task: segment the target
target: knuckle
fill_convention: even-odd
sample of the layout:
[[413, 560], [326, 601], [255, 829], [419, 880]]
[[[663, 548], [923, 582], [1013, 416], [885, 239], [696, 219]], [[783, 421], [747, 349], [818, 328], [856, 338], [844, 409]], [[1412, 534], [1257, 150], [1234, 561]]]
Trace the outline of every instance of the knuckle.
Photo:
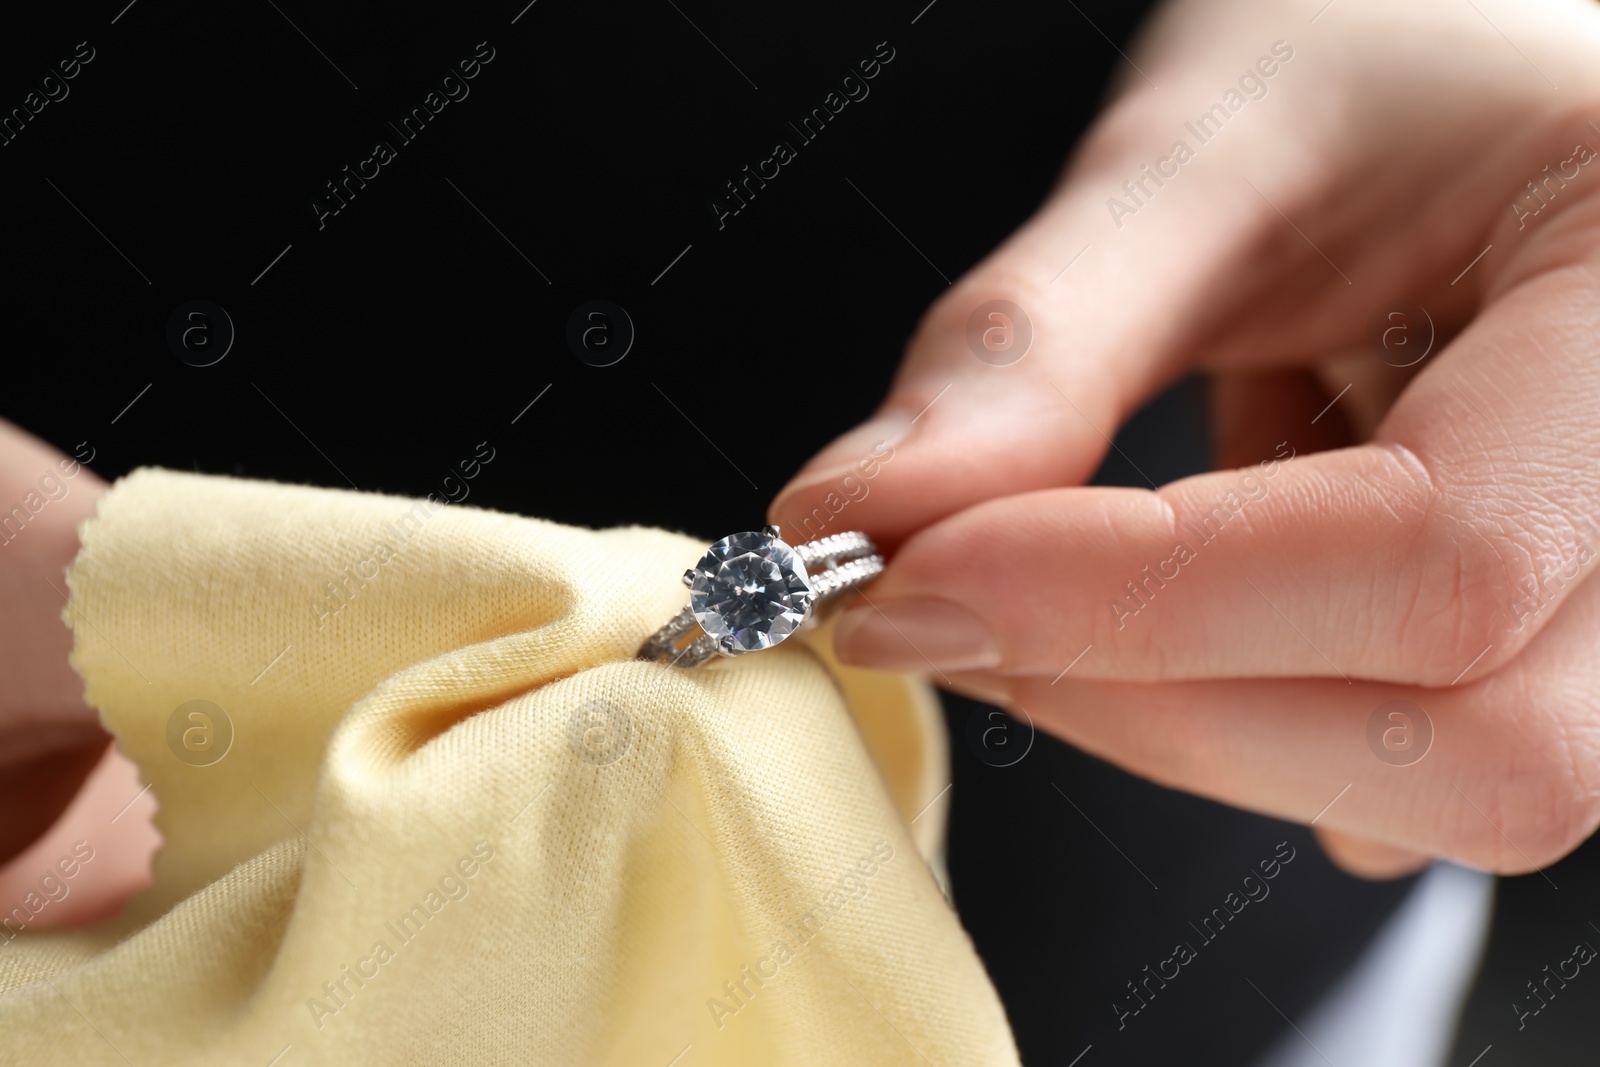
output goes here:
[[1423, 513], [1414, 541], [1405, 548], [1415, 564], [1414, 576], [1402, 593], [1406, 656], [1413, 679], [1429, 686], [1450, 685], [1469, 670], [1477, 678], [1500, 669], [1524, 650], [1594, 553], [1553, 501], [1514, 500], [1501, 489], [1462, 482], [1463, 476], [1428, 471], [1417, 455], [1396, 445], [1395, 452], [1422, 488], [1418, 496]]
[[975, 311], [986, 303], [1001, 302], [1015, 305], [1033, 322], [1040, 321], [1051, 313], [1054, 304], [1038, 281], [1026, 270], [1031, 264], [1017, 261], [1017, 257], [1002, 251], [987, 262], [979, 265], [957, 282], [931, 305], [919, 323], [912, 344], [915, 349], [965, 331]]
[[1113, 170], [1129, 158], [1137, 156], [1148, 148], [1150, 123], [1161, 114], [1162, 102], [1158, 95], [1135, 87], [1110, 103], [1085, 133], [1074, 161], [1076, 167], [1091, 171], [1102, 169]]
[[1600, 732], [1592, 721], [1592, 709], [1556, 708], [1526, 706], [1510, 715], [1496, 747], [1507, 755], [1492, 783], [1459, 782], [1459, 855], [1476, 865], [1505, 874], [1528, 873], [1552, 865], [1582, 844], [1600, 825], [1600, 782], [1590, 769], [1600, 765]]

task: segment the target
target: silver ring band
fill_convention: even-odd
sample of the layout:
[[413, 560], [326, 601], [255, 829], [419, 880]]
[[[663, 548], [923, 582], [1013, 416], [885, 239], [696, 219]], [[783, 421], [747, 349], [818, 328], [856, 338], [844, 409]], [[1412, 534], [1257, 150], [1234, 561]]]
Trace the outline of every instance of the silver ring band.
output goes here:
[[862, 532], [844, 532], [792, 547], [782, 541], [779, 529], [770, 525], [759, 532], [734, 534], [713, 544], [696, 567], [684, 572], [684, 583], [691, 589], [691, 601], [641, 645], [635, 658], [686, 668], [699, 666], [719, 656], [735, 656], [775, 645], [815, 621], [820, 605], [837, 599], [882, 574], [885, 563], [871, 539]]

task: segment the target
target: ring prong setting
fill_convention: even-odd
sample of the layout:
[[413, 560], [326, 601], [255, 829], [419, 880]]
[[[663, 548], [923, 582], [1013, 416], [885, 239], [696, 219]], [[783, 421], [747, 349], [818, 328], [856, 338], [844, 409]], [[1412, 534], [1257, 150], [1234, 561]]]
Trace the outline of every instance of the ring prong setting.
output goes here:
[[734, 533], [711, 544], [697, 565], [681, 574], [690, 602], [640, 647], [637, 658], [686, 667], [773, 647], [811, 623], [821, 612], [817, 602], [836, 597], [880, 575], [884, 564], [869, 536], [856, 532], [835, 534], [814, 545], [792, 546], [782, 541], [780, 527], [771, 523], [758, 532]]

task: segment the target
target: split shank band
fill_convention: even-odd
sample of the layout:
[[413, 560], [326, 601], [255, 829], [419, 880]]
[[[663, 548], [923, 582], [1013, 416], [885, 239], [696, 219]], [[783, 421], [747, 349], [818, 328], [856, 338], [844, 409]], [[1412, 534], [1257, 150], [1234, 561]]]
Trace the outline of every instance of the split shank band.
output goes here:
[[843, 532], [792, 547], [782, 540], [778, 527], [769, 526], [760, 531], [733, 534], [714, 543], [696, 566], [684, 572], [683, 581], [690, 591], [690, 602], [640, 646], [637, 658], [685, 668], [699, 666], [715, 658], [735, 656], [772, 647], [812, 622], [820, 604], [834, 599], [881, 575], [885, 563], [871, 539], [862, 532]]

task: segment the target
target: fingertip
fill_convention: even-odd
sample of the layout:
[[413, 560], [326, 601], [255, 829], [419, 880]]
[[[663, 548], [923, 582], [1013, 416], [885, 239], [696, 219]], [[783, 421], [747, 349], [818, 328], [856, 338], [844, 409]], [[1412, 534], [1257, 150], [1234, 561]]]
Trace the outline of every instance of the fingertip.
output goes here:
[[894, 458], [895, 450], [911, 432], [915, 419], [912, 412], [892, 405], [836, 439], [816, 455], [778, 492], [768, 510], [768, 520], [791, 532], [787, 539], [796, 544], [847, 528], [834, 522], [850, 503], [863, 501], [870, 491], [870, 484]]
[[1377, 881], [1391, 880], [1416, 873], [1426, 868], [1432, 862], [1430, 857], [1372, 839], [1345, 833], [1328, 827], [1313, 827], [1314, 832], [1323, 850], [1334, 863], [1347, 873], [1366, 880]]
[[962, 696], [1003, 709], [1010, 709], [1013, 703], [1012, 684], [1009, 680], [991, 671], [957, 672], [944, 673], [938, 680], [943, 687]]

